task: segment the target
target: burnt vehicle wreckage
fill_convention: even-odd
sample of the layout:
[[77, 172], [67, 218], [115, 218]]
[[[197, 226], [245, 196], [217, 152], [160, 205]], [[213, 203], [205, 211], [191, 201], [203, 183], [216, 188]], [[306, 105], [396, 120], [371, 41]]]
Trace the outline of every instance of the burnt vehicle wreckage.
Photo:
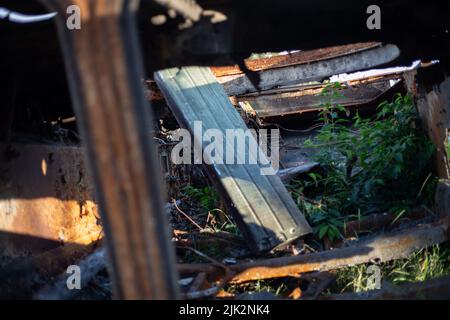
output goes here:
[[[369, 0], [357, 2], [238, 0], [209, 1], [179, 0], [64, 0], [6, 1], [0, 7], [0, 63], [2, 107], [0, 111], [0, 298], [69, 299], [178, 299], [249, 299], [245, 286], [258, 281], [285, 281], [288, 293], [270, 298], [309, 299], [353, 299], [450, 298], [449, 275], [385, 286], [364, 292], [326, 293], [336, 279], [335, 270], [372, 263], [376, 265], [407, 258], [435, 245], [447, 245], [450, 235], [450, 73], [449, 9], [436, 0], [412, 4], [405, 0], [381, 1], [381, 29], [367, 28]], [[319, 186], [324, 177], [332, 175], [317, 150], [316, 137], [322, 152], [330, 142], [330, 132], [357, 145], [359, 139], [378, 139], [367, 130], [378, 124], [391, 128], [399, 123], [386, 118], [392, 107], [394, 117], [406, 111], [408, 136], [421, 133], [411, 141], [431, 141], [433, 149], [401, 144], [430, 155], [425, 165], [417, 159], [417, 168], [428, 168], [413, 182], [399, 179], [401, 168], [395, 168], [390, 179], [381, 188], [388, 194], [402, 184], [412, 184], [417, 195], [407, 211], [390, 210], [387, 198], [361, 200], [361, 191], [372, 187], [361, 178], [365, 163], [375, 163], [376, 150], [359, 149], [371, 155], [359, 164], [359, 154], [348, 155], [348, 149], [333, 149], [329, 164], [341, 161], [332, 155], [337, 151], [348, 157], [343, 180], [363, 183], [348, 198], [339, 199], [343, 214], [336, 218], [336, 210], [325, 210], [327, 189]], [[209, 157], [210, 165], [174, 164], [170, 159], [175, 134], [183, 129], [194, 134], [196, 121], [202, 121], [202, 130], [253, 130], [246, 143], [253, 144], [265, 129], [280, 129], [278, 173], [262, 176], [260, 163], [225, 163], [223, 153]], [[73, 264], [80, 268], [82, 290], [69, 290], [67, 268]], [[81, 11], [81, 28], [71, 31], [66, 24], [70, 5], [77, 5]], [[268, 150], [249, 148], [232, 160], [268, 158]], [[395, 155], [392, 161], [402, 162], [406, 154]], [[230, 229], [206, 227], [225, 223]], [[418, 201], [428, 191], [430, 202]], [[249, 57], [254, 52], [273, 52], [269, 54]], [[219, 248], [218, 256], [204, 248]], [[387, 207], [374, 205], [375, 201], [383, 202]], [[380, 172], [388, 170], [388, 159]], [[398, 109], [410, 104], [412, 109]]]

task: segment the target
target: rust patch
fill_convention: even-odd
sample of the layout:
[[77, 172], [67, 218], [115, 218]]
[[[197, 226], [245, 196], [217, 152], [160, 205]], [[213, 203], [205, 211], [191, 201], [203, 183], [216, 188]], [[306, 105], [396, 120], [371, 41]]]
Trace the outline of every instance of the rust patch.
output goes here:
[[101, 238], [102, 230], [90, 180], [87, 175], [81, 149], [76, 147], [41, 145], [22, 145], [18, 144], [11, 147], [18, 155], [12, 159], [3, 157], [0, 160], [0, 166], [3, 170], [0, 179], [0, 267], [12, 260], [41, 253], [65, 243], [71, 243], [85, 245]]
[[[245, 60], [246, 67], [251, 71], [257, 71], [303, 64], [310, 63], [315, 61], [333, 58], [377, 47], [381, 45], [381, 43], [375, 42], [363, 42], [365, 43], [360, 43], [316, 49], [314, 50], [301, 51], [285, 55], [280, 55], [268, 58]], [[216, 77], [228, 76], [243, 73], [237, 64], [233, 66], [220, 66], [210, 67]]]

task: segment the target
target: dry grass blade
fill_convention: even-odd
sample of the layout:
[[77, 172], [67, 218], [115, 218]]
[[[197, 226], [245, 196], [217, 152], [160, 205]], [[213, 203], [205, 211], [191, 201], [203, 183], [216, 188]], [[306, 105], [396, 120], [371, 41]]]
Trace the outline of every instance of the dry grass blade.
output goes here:
[[195, 226], [201, 231], [204, 229], [197, 223], [188, 215], [182, 210], [179, 208], [176, 202], [176, 199], [172, 199], [172, 202], [179, 213], [180, 213], [186, 218]]

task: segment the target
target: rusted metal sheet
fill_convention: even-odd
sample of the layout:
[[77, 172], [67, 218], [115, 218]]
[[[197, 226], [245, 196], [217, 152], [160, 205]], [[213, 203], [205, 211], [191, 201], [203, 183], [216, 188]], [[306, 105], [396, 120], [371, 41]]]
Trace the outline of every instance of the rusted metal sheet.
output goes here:
[[58, 246], [71, 243], [83, 246], [99, 239], [102, 235], [102, 228], [100, 222], [96, 203], [94, 199], [91, 181], [86, 171], [83, 154], [80, 148], [54, 145], [24, 144], [15, 144], [7, 146], [0, 145], [1, 154], [0, 159], [0, 268], [12, 260], [35, 255]]
[[[138, 1], [111, 0], [42, 0], [52, 10], [57, 11], [57, 26], [64, 57], [73, 106], [86, 150], [88, 163], [98, 196], [111, 266], [110, 273], [117, 297], [128, 299], [165, 299], [178, 297], [177, 277], [174, 268], [174, 251], [169, 239], [168, 223], [162, 203], [163, 185], [155, 148], [150, 132], [151, 116], [141, 88], [142, 69], [140, 51], [135, 24], [134, 14], [138, 6]], [[70, 31], [66, 26], [66, 10], [69, 5], [79, 5], [82, 13], [82, 26], [80, 30]]]
[[[275, 68], [287, 67], [288, 66], [304, 64], [337, 57], [370, 49], [379, 47], [383, 44], [376, 42], [362, 42], [364, 43], [359, 43], [323, 48], [313, 50], [299, 51], [287, 54], [273, 56], [268, 58], [250, 59], [246, 59], [244, 62], [247, 69], [251, 71], [260, 71]], [[242, 74], [245, 72], [237, 65], [232, 66], [217, 66], [211, 67], [211, 70], [216, 77], [230, 76], [231, 75]]]
[[234, 163], [228, 165], [225, 158], [226, 150], [216, 150], [221, 158], [220, 164], [212, 159], [206, 159], [211, 165], [206, 166], [229, 208], [252, 248], [258, 252], [269, 250], [292, 241], [305, 234], [309, 233], [311, 229], [278, 176], [261, 174], [263, 153], [259, 151], [260, 161], [253, 164], [246, 163], [240, 164], [238, 159], [255, 159], [259, 155], [252, 153], [248, 146], [252, 142], [259, 148], [255, 139], [251, 134], [241, 154], [237, 154], [234, 150], [229, 150], [234, 143], [227, 138], [226, 130], [244, 130], [248, 129], [240, 116], [232, 106], [226, 94], [209, 69], [205, 67], [182, 67], [155, 72], [155, 79], [180, 125], [194, 134], [194, 138], [204, 149], [208, 144], [202, 141], [202, 137], [195, 136], [194, 130], [196, 121], [201, 121], [202, 130], [214, 129], [219, 131], [223, 136], [224, 144], [233, 155]]
[[[244, 96], [238, 98], [239, 103], [249, 115], [254, 115], [261, 123], [274, 121], [301, 116], [302, 114], [315, 113], [323, 109], [323, 105], [327, 100], [321, 94], [324, 87], [323, 85], [313, 89], [299, 90], [274, 94], [261, 94], [257, 96]], [[333, 103], [352, 108], [363, 107], [369, 105], [375, 107], [381, 100], [397, 91], [401, 90], [402, 84], [397, 81], [396, 85], [391, 86], [389, 80], [350, 86], [343, 84], [343, 89], [339, 91], [340, 97], [333, 98]]]
[[291, 65], [258, 71], [252, 75], [254, 79], [250, 79], [248, 75], [244, 74], [239, 74], [223, 76], [216, 79], [223, 85], [228, 95], [241, 95], [246, 93], [262, 91], [277, 87], [315, 81], [321, 81], [325, 78], [337, 74], [365, 69], [369, 69], [392, 61], [398, 57], [400, 53], [399, 49], [394, 45], [390, 44], [371, 48], [361, 51], [351, 52], [347, 54], [315, 61], [308, 63]]

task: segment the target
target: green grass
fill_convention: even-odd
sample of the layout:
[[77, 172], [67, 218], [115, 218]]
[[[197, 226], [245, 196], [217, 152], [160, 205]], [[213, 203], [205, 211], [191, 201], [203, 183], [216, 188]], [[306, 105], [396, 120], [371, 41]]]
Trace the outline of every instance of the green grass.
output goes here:
[[201, 212], [205, 214], [208, 227], [215, 232], [228, 232], [237, 236], [241, 236], [240, 231], [230, 215], [226, 211], [220, 200], [219, 195], [216, 190], [208, 186], [199, 188], [188, 185], [182, 189], [183, 191], [189, 199], [192, 206], [198, 208]]
[[[385, 280], [395, 285], [407, 282], [420, 282], [450, 274], [450, 249], [446, 246], [441, 246], [437, 245], [430, 248], [420, 250], [407, 258], [385, 263], [379, 265], [381, 272], [381, 285]], [[327, 292], [327, 294], [333, 293], [352, 292], [360, 292], [373, 289], [372, 282], [368, 279], [372, 274], [367, 270], [372, 264], [365, 264], [346, 268], [336, 271], [336, 283]]]

